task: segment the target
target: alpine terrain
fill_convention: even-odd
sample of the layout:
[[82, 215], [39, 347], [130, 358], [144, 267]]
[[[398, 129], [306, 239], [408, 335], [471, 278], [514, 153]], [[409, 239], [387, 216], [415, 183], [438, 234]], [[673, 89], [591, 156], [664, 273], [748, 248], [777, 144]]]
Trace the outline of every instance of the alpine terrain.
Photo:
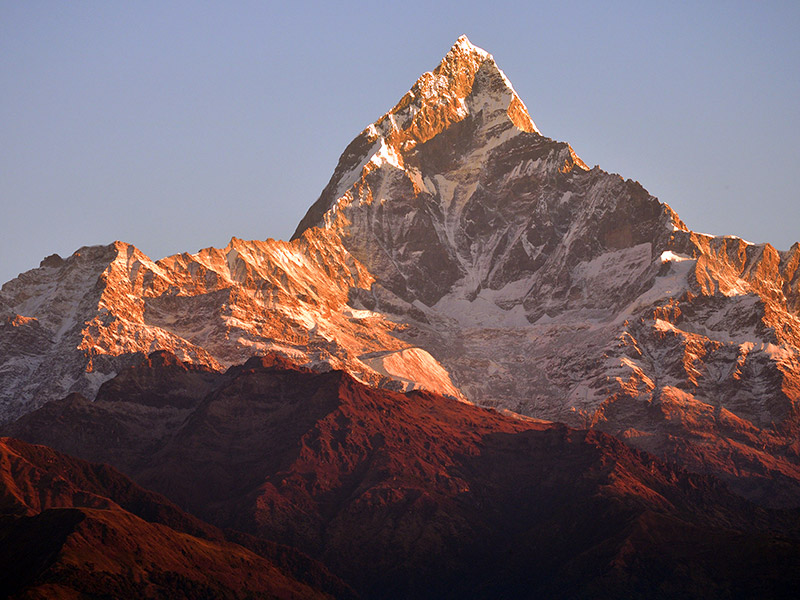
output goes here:
[[[168, 350], [193, 375], [199, 394], [207, 380], [255, 355], [279, 354], [316, 373], [345, 371], [356, 381], [395, 392], [424, 391], [520, 415], [604, 432], [692, 471], [717, 475], [736, 493], [772, 507], [800, 507], [800, 289], [800, 244], [784, 252], [732, 236], [716, 237], [691, 231], [666, 204], [661, 203], [636, 182], [586, 165], [567, 144], [543, 136], [493, 57], [461, 37], [434, 70], [424, 74], [392, 109], [360, 133], [344, 151], [330, 181], [288, 242], [232, 240], [228, 246], [153, 261], [128, 243], [82, 248], [66, 259], [55, 255], [3, 286], [0, 295], [0, 419], [8, 423], [73, 392], [92, 401], [102, 385], [157, 350]], [[180, 427], [186, 409], [178, 402], [159, 427]]]

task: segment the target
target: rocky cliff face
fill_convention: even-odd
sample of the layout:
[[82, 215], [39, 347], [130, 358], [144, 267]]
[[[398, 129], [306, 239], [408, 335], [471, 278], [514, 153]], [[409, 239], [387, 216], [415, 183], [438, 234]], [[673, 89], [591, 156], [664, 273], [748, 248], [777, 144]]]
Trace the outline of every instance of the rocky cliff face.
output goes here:
[[[490, 56], [461, 37], [434, 72], [424, 74], [397, 106], [358, 136], [345, 151], [327, 188], [299, 225], [295, 237], [314, 225], [338, 232], [348, 250], [365, 263], [380, 283], [410, 302], [418, 301], [452, 314], [461, 313], [453, 304], [482, 297], [508, 311], [519, 304], [528, 321], [578, 308], [610, 309], [625, 300], [619, 295], [590, 295], [574, 287], [572, 269], [601, 255], [646, 244], [664, 247], [674, 229], [682, 225], [675, 214], [636, 184], [585, 166], [568, 145], [541, 136], [508, 80]], [[641, 270], [609, 283], [623, 289], [623, 294], [634, 295]]]
[[585, 165], [569, 146], [541, 135], [510, 83], [490, 55], [461, 37], [434, 71], [424, 74], [392, 110], [361, 132], [345, 150], [328, 185], [301, 222], [291, 242], [232, 240], [228, 247], [152, 261], [127, 244], [82, 249], [66, 260], [51, 256], [38, 268], [5, 285], [0, 293], [0, 415], [6, 420], [74, 390], [91, 396], [102, 382], [153, 349], [168, 349], [184, 360], [217, 370], [256, 354], [276, 350], [316, 369], [343, 368], [369, 384], [402, 389], [420, 387], [540, 418], [600, 429], [695, 469], [720, 474], [745, 494], [766, 502], [800, 504], [799, 400], [800, 396], [800, 245], [784, 252], [733, 237], [714, 237], [690, 231], [677, 215], [636, 182]]

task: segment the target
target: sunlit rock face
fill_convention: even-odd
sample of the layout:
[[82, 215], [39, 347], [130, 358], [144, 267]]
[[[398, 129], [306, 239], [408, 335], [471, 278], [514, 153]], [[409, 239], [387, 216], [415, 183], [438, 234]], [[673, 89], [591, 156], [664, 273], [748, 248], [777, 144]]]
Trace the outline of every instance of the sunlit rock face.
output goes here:
[[396, 106], [359, 134], [344, 151], [329, 183], [303, 219], [290, 242], [232, 240], [228, 247], [178, 255], [154, 262], [126, 244], [81, 249], [65, 261], [53, 256], [0, 291], [0, 419], [7, 420], [74, 390], [91, 396], [101, 383], [148, 352], [164, 348], [184, 360], [218, 370], [257, 354], [276, 351], [314, 369], [342, 368], [368, 384], [402, 390], [423, 388], [540, 418], [603, 430], [694, 469], [718, 473], [751, 497], [779, 504], [800, 504], [798, 424], [800, 321], [800, 245], [783, 252], [734, 237], [715, 237], [690, 231], [670, 208], [649, 194], [640, 184], [586, 165], [567, 144], [541, 136], [522, 101], [492, 57], [462, 36], [433, 71], [423, 74]]
[[168, 350], [184, 360], [218, 370], [255, 355], [275, 350], [318, 369], [342, 368], [373, 385], [404, 389], [422, 387], [461, 398], [445, 370], [425, 351], [392, 335], [399, 326], [377, 312], [351, 309], [347, 304], [350, 291], [373, 285], [373, 277], [329, 234], [315, 229], [294, 242], [232, 240], [225, 249], [208, 248], [195, 254], [181, 254], [155, 262], [132, 246], [118, 242], [106, 247], [86, 247], [53, 266], [45, 264], [4, 285], [0, 297], [5, 314], [0, 339], [2, 350], [2, 419], [8, 420], [72, 391], [91, 396], [104, 381], [153, 350]]

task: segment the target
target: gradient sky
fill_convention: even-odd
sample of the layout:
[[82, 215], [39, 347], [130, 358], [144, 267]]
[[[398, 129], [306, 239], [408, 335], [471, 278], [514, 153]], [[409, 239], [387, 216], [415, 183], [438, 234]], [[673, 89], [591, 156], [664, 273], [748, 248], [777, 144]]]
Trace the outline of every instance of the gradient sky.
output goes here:
[[66, 256], [81, 246], [123, 240], [134, 244], [155, 260], [174, 253], [227, 244], [230, 237], [287, 239], [327, 182], [345, 145], [362, 129], [393, 106], [423, 71], [433, 69], [461, 33], [496, 57], [544, 135], [569, 142], [584, 161], [638, 181], [679, 213], [690, 228], [714, 234], [733, 234], [786, 249], [800, 237], [800, 2], [404, 2], [400, 3], [144, 2], [0, 2], [0, 282], [7, 281], [53, 252]]

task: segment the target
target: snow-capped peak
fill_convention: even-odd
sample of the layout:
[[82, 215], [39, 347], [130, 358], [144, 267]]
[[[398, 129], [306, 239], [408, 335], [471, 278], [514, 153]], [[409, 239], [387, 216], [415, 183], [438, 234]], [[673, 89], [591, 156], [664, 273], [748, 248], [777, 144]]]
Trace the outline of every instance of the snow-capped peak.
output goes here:
[[[428, 143], [453, 128], [473, 131], [472, 137], [481, 152], [523, 133], [539, 133], [524, 104], [505, 75], [488, 52], [473, 45], [466, 36], [462, 34], [434, 70], [423, 73], [409, 90], [392, 109], [362, 131], [343, 153], [328, 186], [300, 223], [292, 238], [298, 238], [308, 227], [321, 226], [336, 229], [342, 217], [342, 212], [358, 194], [352, 190], [370, 173], [383, 166], [406, 171], [416, 190], [426, 187], [421, 172], [413, 167], [407, 168], [406, 157], [415, 153], [420, 146]], [[578, 158], [579, 167], [585, 167]]]
[[483, 49], [472, 44], [466, 35], [461, 35], [454, 44], [448, 54], [455, 52], [458, 52], [466, 54], [473, 54], [483, 59], [489, 58], [491, 55]]
[[[530, 116], [524, 103], [518, 95], [509, 79], [502, 70], [496, 64], [492, 55], [483, 49], [472, 44], [466, 35], [461, 35], [444, 58], [441, 66], [451, 65], [463, 70], [463, 62], [470, 62], [479, 66], [488, 61], [493, 69], [498, 73], [501, 81], [512, 97], [511, 103], [508, 107], [509, 115], [518, 127], [526, 131], [540, 133]], [[518, 115], [512, 114], [512, 110], [519, 111]]]

